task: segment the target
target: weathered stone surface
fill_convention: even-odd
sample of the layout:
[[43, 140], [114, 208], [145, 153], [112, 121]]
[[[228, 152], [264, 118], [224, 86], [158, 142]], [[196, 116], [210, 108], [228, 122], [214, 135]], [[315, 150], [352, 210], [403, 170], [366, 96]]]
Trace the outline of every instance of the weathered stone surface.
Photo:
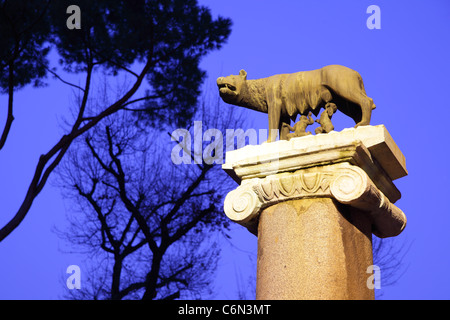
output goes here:
[[380, 237], [390, 237], [398, 235], [406, 227], [406, 216], [394, 203], [401, 197], [400, 193], [393, 183], [393, 179], [407, 175], [405, 159], [384, 126], [364, 127], [314, 136], [310, 135], [258, 146], [249, 146], [227, 153], [223, 168], [241, 185], [227, 195], [224, 205], [225, 212], [230, 219], [241, 224], [258, 237], [257, 299], [374, 299], [373, 289], [369, 289], [367, 282], [370, 275], [365, 271], [372, 265], [372, 252], [371, 241], [372, 233]]
[[262, 211], [258, 229], [258, 249], [256, 299], [287, 299], [291, 300], [302, 299], [374, 299], [374, 293], [367, 285], [367, 280], [369, 276], [366, 272], [368, 266], [372, 265], [372, 254], [370, 221], [367, 215], [362, 214], [350, 207], [340, 206], [327, 197], [318, 199], [306, 199], [286, 201], [269, 207]]
[[224, 208], [225, 212], [230, 219], [248, 228], [252, 233], [256, 233], [259, 216], [262, 209], [281, 202], [295, 199], [316, 198], [332, 198], [339, 202], [361, 210], [371, 216], [373, 233], [382, 238], [395, 236], [402, 232], [406, 225], [406, 217], [402, 211], [393, 204], [384, 193], [380, 191], [364, 170], [347, 162], [339, 163], [297, 170], [291, 173], [287, 172], [268, 176], [262, 179], [257, 178], [244, 180], [241, 186], [229, 193], [225, 199]]
[[252, 145], [226, 153], [226, 162], [222, 168], [239, 183], [242, 179], [260, 177], [293, 169], [292, 160], [293, 155], [297, 164], [297, 169], [318, 165], [324, 161], [328, 162], [349, 161], [357, 165], [364, 165], [356, 162], [360, 159], [344, 153], [345, 146], [361, 144], [368, 151], [367, 156], [371, 162], [370, 166], [374, 163], [383, 169], [392, 181], [408, 174], [404, 156], [383, 124], [376, 126], [366, 126], [355, 128], [345, 129], [340, 132], [332, 132], [328, 134], [310, 135], [292, 139], [288, 141], [278, 141], [272, 144]]
[[[224, 206], [225, 211], [229, 218], [247, 227], [251, 232], [255, 233], [260, 210], [275, 203], [292, 199], [330, 197], [354, 207], [371, 213], [373, 217], [373, 230], [376, 235], [382, 237], [397, 236], [406, 226], [406, 217], [400, 209], [393, 205], [402, 195], [392, 182], [392, 177], [398, 177], [407, 174], [404, 157], [383, 125], [374, 127], [367, 126], [324, 135], [308, 136], [257, 146], [249, 146], [227, 153], [223, 168], [238, 181], [242, 181], [241, 186], [227, 195]], [[343, 193], [345, 188], [349, 194]]]

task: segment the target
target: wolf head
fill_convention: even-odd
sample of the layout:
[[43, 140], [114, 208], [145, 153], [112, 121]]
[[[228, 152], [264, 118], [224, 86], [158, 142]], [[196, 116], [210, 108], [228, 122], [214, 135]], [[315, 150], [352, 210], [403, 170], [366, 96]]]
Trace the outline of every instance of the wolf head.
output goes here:
[[225, 77], [220, 77], [217, 79], [217, 83], [219, 90], [220, 96], [225, 103], [235, 104], [239, 102], [242, 88], [247, 78], [247, 73], [245, 70], [241, 70], [238, 75], [232, 75]]

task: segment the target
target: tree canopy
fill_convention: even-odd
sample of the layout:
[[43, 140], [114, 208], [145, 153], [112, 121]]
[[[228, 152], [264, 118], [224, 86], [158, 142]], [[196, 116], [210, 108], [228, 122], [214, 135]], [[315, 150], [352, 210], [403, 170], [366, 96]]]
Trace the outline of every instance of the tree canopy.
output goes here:
[[[23, 202], [14, 216], [0, 231], [0, 241], [10, 234], [22, 221], [31, 207], [33, 201], [43, 188], [49, 176], [59, 163], [74, 140], [95, 126], [104, 118], [122, 109], [140, 110], [140, 119], [155, 125], [161, 125], [161, 120], [183, 125], [192, 117], [205, 73], [199, 66], [201, 58], [211, 50], [220, 48], [230, 34], [231, 20], [220, 17], [214, 19], [208, 9], [198, 4], [196, 0], [109, 0], [87, 1], [49, 0], [45, 1], [3, 0], [0, 4], [0, 91], [8, 96], [7, 116], [0, 141], [0, 149], [4, 146], [14, 119], [14, 91], [28, 85], [43, 85], [46, 76], [50, 74], [79, 91], [80, 97], [75, 118], [65, 135], [47, 152], [40, 157]], [[92, 93], [93, 76], [94, 72], [104, 72], [113, 77], [120, 73], [130, 75], [133, 79], [123, 94], [114, 102], [95, 112], [87, 110], [87, 102]], [[51, 50], [55, 50], [59, 56], [59, 64], [65, 72], [83, 75], [85, 85], [77, 85], [64, 80], [58, 68], [50, 62], [48, 57]], [[80, 7], [81, 29], [68, 29], [66, 22], [69, 16], [66, 11], [71, 4]], [[134, 97], [145, 82], [146, 95]]]
[[[61, 57], [61, 62], [66, 70], [73, 72], [85, 71], [89, 66], [100, 65], [113, 73], [123, 70], [128, 70], [133, 63], [151, 60], [151, 67], [146, 75], [147, 81], [152, 85], [145, 106], [148, 115], [151, 119], [160, 118], [167, 118], [166, 113], [181, 126], [193, 115], [200, 85], [206, 73], [199, 68], [200, 58], [211, 50], [219, 48], [229, 35], [231, 24], [230, 20], [218, 17], [215, 21], [207, 8], [198, 6], [196, 0], [147, 1], [143, 0], [119, 1], [104, 0], [96, 1], [70, 1], [57, 1], [51, 8], [52, 41]], [[66, 25], [67, 14], [63, 14], [68, 6], [77, 4], [81, 10], [81, 29], [68, 31]], [[163, 108], [164, 112], [155, 112]]]

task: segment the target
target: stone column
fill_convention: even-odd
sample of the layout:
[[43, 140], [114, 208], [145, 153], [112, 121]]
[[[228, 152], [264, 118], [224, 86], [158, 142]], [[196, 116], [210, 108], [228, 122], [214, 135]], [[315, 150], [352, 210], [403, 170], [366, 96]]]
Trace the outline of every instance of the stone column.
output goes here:
[[227, 153], [224, 168], [241, 186], [227, 194], [224, 205], [225, 212], [230, 219], [244, 226], [258, 237], [258, 254], [256, 299], [374, 299], [374, 291], [367, 286], [368, 277], [367, 268], [372, 265], [372, 233], [380, 237], [390, 237], [398, 235], [406, 226], [406, 218], [402, 211], [393, 204], [400, 198], [400, 192], [391, 181], [406, 175], [405, 159], [383, 125], [346, 129], [342, 131], [303, 137], [255, 146], [249, 146]]

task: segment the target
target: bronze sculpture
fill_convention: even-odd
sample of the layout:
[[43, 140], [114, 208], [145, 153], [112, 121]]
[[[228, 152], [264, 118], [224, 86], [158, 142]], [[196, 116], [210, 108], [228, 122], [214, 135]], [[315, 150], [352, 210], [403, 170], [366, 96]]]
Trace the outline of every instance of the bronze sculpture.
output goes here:
[[336, 112], [337, 108], [337, 106], [333, 103], [329, 103], [325, 106], [325, 110], [322, 113], [319, 119], [315, 121], [321, 125], [321, 126], [316, 128], [315, 131], [316, 134], [323, 133], [328, 133], [334, 130], [334, 127], [331, 121], [332, 115]]
[[294, 137], [299, 137], [307, 135], [311, 135], [311, 132], [306, 132], [306, 127], [313, 124], [315, 122], [314, 121], [311, 117], [311, 112], [309, 112], [308, 116], [301, 115], [299, 121], [295, 123], [293, 127], [286, 123], [281, 124], [283, 125], [283, 126], [288, 128], [290, 131], [294, 131], [292, 133], [288, 133], [286, 136], [287, 140], [289, 140]]
[[298, 115], [307, 116], [311, 111], [316, 117], [322, 108], [335, 104], [336, 108], [353, 119], [356, 127], [370, 124], [371, 113], [375, 106], [372, 99], [366, 95], [362, 79], [358, 72], [344, 66], [336, 65], [330, 65], [320, 69], [289, 74], [280, 74], [261, 79], [247, 80], [247, 74], [245, 70], [241, 70], [239, 75], [231, 75], [227, 77], [218, 77], [217, 82], [221, 98], [224, 102], [269, 114], [269, 132], [268, 142], [273, 142], [276, 138], [273, 134], [273, 129], [280, 129], [280, 139], [286, 140], [289, 133], [290, 120], [295, 121]]

